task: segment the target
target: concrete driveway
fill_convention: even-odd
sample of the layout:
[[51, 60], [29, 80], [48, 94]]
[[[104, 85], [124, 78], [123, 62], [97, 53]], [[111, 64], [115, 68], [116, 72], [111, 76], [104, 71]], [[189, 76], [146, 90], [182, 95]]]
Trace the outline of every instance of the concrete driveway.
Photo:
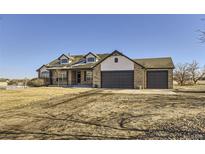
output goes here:
[[160, 94], [169, 95], [173, 95], [177, 93], [173, 92], [173, 89], [141, 89], [143, 90], [136, 89], [108, 89], [103, 88], [99, 89], [102, 90], [102, 93], [116, 93], [131, 94]]

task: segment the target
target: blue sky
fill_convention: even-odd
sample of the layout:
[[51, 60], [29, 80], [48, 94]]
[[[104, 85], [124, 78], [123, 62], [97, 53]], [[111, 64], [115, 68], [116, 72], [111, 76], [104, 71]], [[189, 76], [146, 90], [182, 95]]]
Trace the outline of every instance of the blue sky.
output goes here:
[[205, 21], [200, 20], [205, 17], [205, 15], [0, 15], [0, 77], [16, 78], [33, 77], [37, 76], [36, 69], [61, 55], [62, 53], [81, 54], [85, 54], [90, 51], [97, 53], [109, 53], [116, 49], [122, 52], [132, 58], [163, 57], [171, 56], [175, 64], [177, 63], [190, 62], [193, 60], [197, 60], [202, 67], [205, 63], [205, 44], [200, 43], [198, 39], [199, 36], [198, 29], [205, 29]]

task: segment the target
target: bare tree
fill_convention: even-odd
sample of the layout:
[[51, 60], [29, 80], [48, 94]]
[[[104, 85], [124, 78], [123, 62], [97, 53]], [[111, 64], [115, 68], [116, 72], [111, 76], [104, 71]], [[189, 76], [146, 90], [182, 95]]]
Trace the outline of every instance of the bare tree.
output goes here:
[[195, 84], [205, 76], [205, 71], [204, 70], [200, 70], [199, 64], [195, 61], [197, 60], [194, 60], [190, 65], [189, 63], [188, 69], [189, 75], [190, 73], [190, 78], [194, 84]]
[[190, 79], [189, 74], [188, 68], [189, 64], [187, 63], [183, 64], [179, 63], [178, 65], [177, 63], [174, 73], [174, 79], [178, 84], [182, 86], [183, 84], [184, 86], [186, 82]]
[[202, 80], [205, 80], [205, 64], [202, 70], [203, 75], [204, 74], [202, 78]]
[[[201, 34], [199, 34], [199, 39], [201, 43], [205, 43], [205, 31], [203, 30], [199, 30], [197, 31]], [[202, 18], [201, 21], [205, 21], [205, 18]]]
[[205, 31], [199, 30], [198, 31], [200, 32], [199, 39], [201, 43], [205, 43]]

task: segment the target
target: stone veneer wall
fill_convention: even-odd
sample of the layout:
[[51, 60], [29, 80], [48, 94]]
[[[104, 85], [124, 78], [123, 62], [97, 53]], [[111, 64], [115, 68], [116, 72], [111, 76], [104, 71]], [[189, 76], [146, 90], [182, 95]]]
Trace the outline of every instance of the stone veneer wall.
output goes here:
[[101, 86], [101, 64], [97, 65], [95, 68], [94, 66], [93, 73], [93, 87], [97, 87], [100, 88]]
[[168, 89], [172, 89], [173, 87], [173, 69], [147, 69], [145, 73], [145, 88], [147, 88], [147, 71], [158, 71], [163, 70], [161, 71], [166, 70], [168, 71]]
[[173, 69], [168, 69], [168, 87], [169, 89], [173, 89]]
[[135, 89], [139, 89], [141, 87], [143, 90], [144, 88], [144, 81], [145, 69], [140, 66], [139, 65], [135, 63], [134, 66], [134, 87]]

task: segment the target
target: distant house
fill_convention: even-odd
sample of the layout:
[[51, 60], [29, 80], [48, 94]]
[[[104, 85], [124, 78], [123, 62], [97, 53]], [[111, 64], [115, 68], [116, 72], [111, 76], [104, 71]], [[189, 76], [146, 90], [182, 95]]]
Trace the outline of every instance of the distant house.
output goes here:
[[45, 78], [49, 79], [49, 84], [51, 85], [74, 86], [78, 85], [83, 86], [89, 86], [103, 88], [134, 88], [139, 89], [139, 88], [162, 89], [168, 89], [173, 88], [173, 72], [174, 66], [171, 57], [161, 58], [135, 59], [130, 58], [120, 52], [116, 50], [109, 54], [97, 54], [90, 52], [84, 55], [68, 55], [62, 54], [61, 56], [47, 64], [42, 66], [37, 70], [39, 78]]

